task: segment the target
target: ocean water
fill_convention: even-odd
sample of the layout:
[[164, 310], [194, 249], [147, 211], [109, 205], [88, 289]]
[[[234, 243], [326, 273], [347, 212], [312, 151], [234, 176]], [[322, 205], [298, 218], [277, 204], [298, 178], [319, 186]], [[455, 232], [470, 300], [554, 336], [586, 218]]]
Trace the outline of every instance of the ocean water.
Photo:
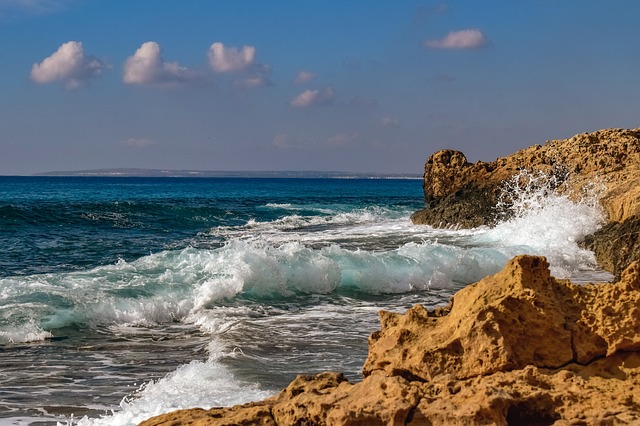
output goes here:
[[611, 279], [609, 275], [597, 269], [592, 252], [580, 249], [576, 242], [602, 225], [603, 216], [593, 195], [575, 203], [542, 184], [510, 189], [512, 217], [491, 228], [441, 230], [410, 224], [409, 215], [422, 206], [421, 181], [408, 179], [336, 179], [0, 177], [0, 424], [28, 424], [131, 425], [148, 417], [181, 408], [223, 406], [261, 399], [276, 394], [298, 374], [341, 370], [353, 381], [361, 380], [360, 370], [367, 353], [367, 335], [379, 328], [377, 311], [383, 309], [400, 312], [419, 302], [430, 308], [446, 304], [455, 291], [501, 269], [513, 255], [525, 253], [546, 255], [555, 275], [583, 282]]

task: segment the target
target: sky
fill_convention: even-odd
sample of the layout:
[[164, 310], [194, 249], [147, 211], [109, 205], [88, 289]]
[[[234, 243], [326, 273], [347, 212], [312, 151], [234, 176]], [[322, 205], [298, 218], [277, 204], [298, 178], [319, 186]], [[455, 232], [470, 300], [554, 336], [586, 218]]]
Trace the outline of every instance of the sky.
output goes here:
[[107, 168], [140, 168], [182, 170], [307, 170], [421, 174], [427, 157], [441, 148], [461, 149], [470, 161], [490, 161], [531, 145], [603, 128], [640, 128], [640, 0], [453, 0], [447, 1], [379, 0], [0, 0], [0, 175]]

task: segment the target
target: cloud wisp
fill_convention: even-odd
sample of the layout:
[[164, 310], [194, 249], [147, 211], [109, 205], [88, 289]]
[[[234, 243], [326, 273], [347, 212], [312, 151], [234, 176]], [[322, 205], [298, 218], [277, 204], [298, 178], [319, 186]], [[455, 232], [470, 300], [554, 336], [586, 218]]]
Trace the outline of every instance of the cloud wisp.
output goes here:
[[390, 128], [394, 128], [399, 127], [400, 123], [398, 119], [391, 117], [383, 117], [381, 120], [381, 125], [384, 127]]
[[334, 89], [330, 85], [321, 90], [317, 89], [311, 90], [307, 90], [301, 93], [292, 100], [291, 99], [290, 105], [297, 108], [304, 108], [318, 106], [324, 106], [332, 104], [334, 99]]
[[101, 75], [104, 69], [109, 66], [103, 61], [93, 56], [85, 54], [82, 43], [75, 41], [70, 41], [63, 44], [52, 54], [41, 62], [33, 64], [30, 75], [32, 80], [37, 83], [42, 84], [52, 83], [57, 81], [62, 82], [67, 89], [72, 90], [85, 86], [91, 79], [96, 78]]
[[442, 2], [436, 5], [420, 7], [416, 10], [415, 15], [415, 19], [416, 23], [421, 24], [425, 23], [434, 17], [448, 14], [452, 11], [450, 7], [446, 2]]
[[71, 3], [71, 0], [0, 0], [0, 18], [17, 14], [40, 15], [55, 12], [65, 7], [67, 3]]
[[488, 46], [489, 42], [485, 35], [478, 29], [464, 29], [466, 30], [454, 31], [449, 33], [443, 38], [427, 40], [424, 43], [425, 47], [433, 49], [476, 49]]
[[298, 72], [298, 73], [292, 82], [296, 85], [302, 85], [310, 82], [316, 79], [317, 75], [315, 73], [308, 71], [302, 70]]
[[328, 138], [326, 142], [331, 145], [338, 146], [344, 146], [352, 141], [356, 140], [359, 136], [358, 132], [351, 133], [341, 132], [329, 138]]
[[180, 65], [176, 62], [166, 62], [162, 56], [162, 51], [160, 45], [155, 42], [151, 41], [142, 44], [133, 55], [127, 58], [124, 67], [123, 81], [128, 84], [147, 85], [152, 85], [175, 84], [186, 83], [197, 78], [198, 73]]

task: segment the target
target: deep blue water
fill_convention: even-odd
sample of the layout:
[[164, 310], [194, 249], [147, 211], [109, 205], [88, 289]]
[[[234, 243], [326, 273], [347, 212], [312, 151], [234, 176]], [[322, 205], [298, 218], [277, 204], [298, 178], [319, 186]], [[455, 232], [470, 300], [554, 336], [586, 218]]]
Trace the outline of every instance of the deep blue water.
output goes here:
[[[0, 276], [18, 275], [75, 270], [109, 264], [121, 259], [129, 261], [162, 250], [183, 248], [190, 245], [196, 247], [216, 247], [225, 242], [223, 238], [202, 237], [202, 234], [217, 226], [239, 226], [251, 219], [260, 222], [271, 222], [294, 212], [305, 216], [320, 216], [329, 214], [321, 211], [322, 206], [333, 209], [331, 213], [375, 206], [384, 206], [399, 212], [414, 210], [420, 206], [421, 186], [418, 180], [284, 179], [228, 178], [26, 177], [0, 177], [0, 248]], [[266, 208], [266, 204], [290, 204], [297, 207], [290, 209]]]

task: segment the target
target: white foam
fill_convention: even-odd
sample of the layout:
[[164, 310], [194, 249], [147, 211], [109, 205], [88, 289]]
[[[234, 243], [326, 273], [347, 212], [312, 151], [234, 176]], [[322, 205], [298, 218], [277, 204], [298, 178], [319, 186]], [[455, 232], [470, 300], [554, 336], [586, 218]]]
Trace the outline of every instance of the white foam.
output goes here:
[[[110, 415], [95, 419], [86, 417], [76, 422], [80, 426], [124, 426], [135, 425], [148, 418], [175, 410], [189, 408], [200, 408], [207, 409], [218, 406], [230, 406], [250, 401], [259, 400], [272, 396], [276, 391], [262, 390], [256, 383], [247, 383], [238, 380], [224, 367], [213, 359], [206, 362], [194, 361], [180, 367], [160, 380], [147, 383], [129, 397], [125, 397], [120, 404], [120, 410], [114, 412]], [[70, 419], [68, 423], [73, 424], [74, 420]]]
[[[272, 221], [261, 222], [251, 218], [244, 226], [235, 227], [227, 226], [218, 226], [209, 231], [210, 236], [222, 237], [228, 240], [236, 238], [250, 238], [253, 234], [258, 233], [263, 237], [272, 236], [275, 240], [279, 237], [290, 237], [290, 232], [283, 235], [285, 231], [298, 230], [304, 237], [321, 238], [325, 234], [317, 232], [317, 227], [325, 227], [329, 237], [335, 237], [336, 233], [349, 233], [352, 227], [360, 225], [373, 225], [395, 220], [407, 224], [409, 211], [395, 210], [383, 207], [374, 206], [348, 211], [343, 211], [328, 209], [299, 207], [289, 206], [285, 210], [310, 210], [322, 213], [321, 215], [302, 215], [298, 213], [285, 216]], [[274, 206], [270, 204], [266, 206]]]
[[[578, 241], [602, 225], [603, 215], [594, 196], [575, 202], [555, 192], [537, 176], [529, 176], [534, 184], [512, 187], [511, 201], [514, 217], [493, 227], [471, 230], [436, 230], [429, 227], [412, 225], [407, 216], [397, 217], [399, 212], [386, 209], [369, 208], [327, 216], [291, 216], [265, 223], [251, 222], [243, 226], [218, 230], [225, 235], [226, 243], [217, 249], [188, 248], [151, 254], [131, 262], [123, 261], [86, 271], [0, 279], [0, 299], [5, 303], [0, 338], [14, 343], [50, 338], [50, 330], [72, 324], [142, 326], [179, 321], [200, 326], [207, 333], [225, 326], [213, 323], [208, 313], [219, 301], [243, 295], [266, 299], [287, 297], [297, 294], [326, 294], [338, 291], [355, 291], [372, 294], [390, 294], [456, 287], [476, 281], [501, 269], [510, 257], [524, 253], [548, 256], [555, 276], [568, 276], [577, 271], [595, 269], [593, 253], [578, 247]], [[32, 298], [36, 300], [51, 300], [50, 304], [24, 302], [12, 308], [11, 300]], [[292, 223], [309, 226], [292, 231]]]
[[550, 262], [552, 273], [559, 277], [567, 277], [577, 270], [584, 269], [591, 269], [596, 267], [595, 257], [591, 251], [580, 248], [577, 244], [586, 236], [598, 230], [604, 222], [604, 213], [599, 205], [597, 192], [588, 193], [578, 201], [573, 201], [566, 195], [562, 195], [555, 191], [556, 181], [542, 174], [533, 174], [523, 171], [509, 182], [507, 189], [512, 218], [498, 224], [494, 229], [480, 229], [475, 239], [478, 244], [495, 247], [511, 257], [517, 254], [525, 254], [545, 255]]
[[0, 330], [0, 344], [10, 344], [43, 341], [53, 337], [52, 333], [41, 328], [32, 321], [29, 321], [25, 323], [13, 326], [6, 327]]

